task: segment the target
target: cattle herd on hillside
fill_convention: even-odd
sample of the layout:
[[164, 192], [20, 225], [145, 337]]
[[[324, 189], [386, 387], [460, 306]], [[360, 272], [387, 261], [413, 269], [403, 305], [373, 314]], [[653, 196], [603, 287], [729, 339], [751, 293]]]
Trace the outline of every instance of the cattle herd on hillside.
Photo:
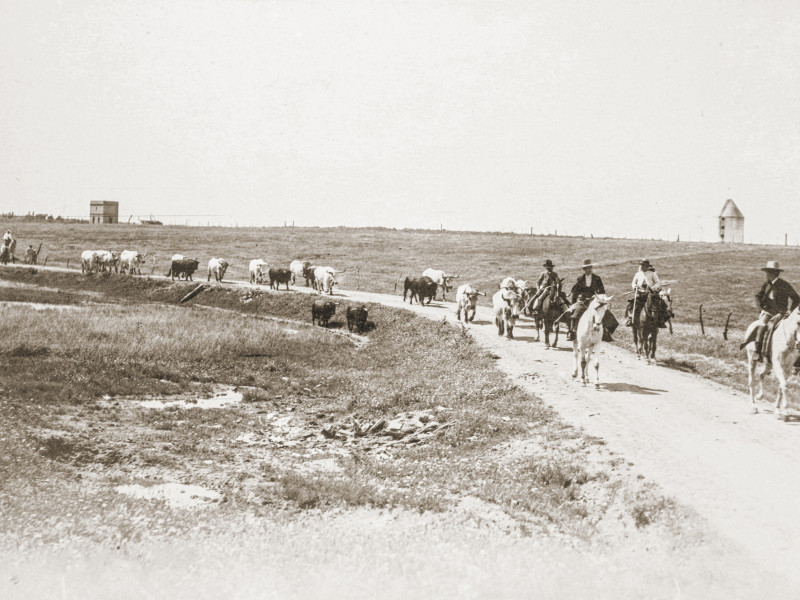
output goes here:
[[[287, 291], [290, 284], [295, 285], [300, 281], [320, 294], [333, 295], [334, 286], [338, 285], [337, 275], [347, 271], [312, 265], [310, 261], [293, 260], [287, 269], [271, 266], [262, 259], [252, 259], [249, 264], [249, 283], [254, 284], [268, 284], [273, 289], [279, 289], [282, 284]], [[530, 314], [530, 303], [537, 290], [524, 281], [507, 278], [501, 283], [501, 288], [493, 297], [493, 306], [498, 334], [512, 339], [515, 324], [521, 313]], [[81, 273], [108, 272], [135, 274], [141, 275], [147, 254], [130, 250], [120, 252], [104, 250], [86, 250], [81, 255]], [[441, 298], [444, 302], [452, 288], [452, 281], [460, 276], [448, 274], [442, 270], [429, 268], [418, 278], [407, 277], [404, 282], [403, 300], [413, 304], [414, 300], [423, 305], [430, 304], [441, 290]], [[479, 296], [486, 296], [485, 292], [480, 291], [467, 283], [457, 288], [455, 300], [457, 308], [456, 315], [461, 322], [468, 323], [474, 321]], [[166, 276], [172, 279], [191, 281], [200, 264], [199, 260], [180, 254], [176, 254], [171, 257]], [[336, 309], [336, 303], [328, 301], [316, 301], [312, 308], [312, 322], [326, 327]], [[367, 329], [367, 309], [363, 306], [347, 308], [347, 327], [363, 332]], [[207, 268], [207, 281], [222, 282], [230, 263], [224, 259], [215, 257], [208, 260]]]

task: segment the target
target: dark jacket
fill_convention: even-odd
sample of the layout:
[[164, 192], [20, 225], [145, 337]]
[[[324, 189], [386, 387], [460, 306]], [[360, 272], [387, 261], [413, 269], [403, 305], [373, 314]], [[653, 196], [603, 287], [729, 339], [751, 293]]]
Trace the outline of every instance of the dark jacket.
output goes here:
[[593, 273], [591, 276], [591, 284], [586, 287], [585, 276], [581, 275], [571, 290], [572, 303], [576, 303], [578, 295], [582, 295], [585, 299], [590, 298], [596, 294], [604, 294], [605, 292], [601, 278], [597, 275]]
[[[770, 282], [765, 282], [760, 290], [756, 295], [759, 307], [772, 315], [791, 311], [800, 304], [800, 297], [790, 284], [782, 279], [778, 278], [774, 283]], [[769, 297], [771, 291], [773, 292], [774, 298]]]
[[549, 272], [546, 270], [542, 272], [537, 281], [537, 286], [540, 290], [544, 286], [550, 285], [552, 283], [556, 283], [559, 279], [558, 275], [555, 271]]

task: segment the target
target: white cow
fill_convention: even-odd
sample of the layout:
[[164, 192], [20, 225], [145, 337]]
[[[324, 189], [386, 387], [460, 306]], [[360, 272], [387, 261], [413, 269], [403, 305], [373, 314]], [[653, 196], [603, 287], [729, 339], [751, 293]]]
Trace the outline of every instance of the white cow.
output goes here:
[[112, 268], [115, 272], [118, 272], [119, 258], [119, 253], [105, 250], [96, 250], [94, 251], [96, 265], [97, 264], [102, 272], [107, 269], [111, 272]]
[[120, 254], [119, 261], [120, 262], [119, 269], [120, 273], [125, 273], [126, 271], [131, 274], [137, 274], [141, 275], [141, 266], [144, 262], [146, 255], [136, 251], [125, 250]]
[[507, 277], [502, 280], [500, 287], [501, 289], [505, 289], [515, 291], [517, 290], [517, 284], [515, 279], [511, 277]]
[[229, 266], [229, 263], [223, 259], [217, 258], [210, 258], [208, 265], [208, 276], [207, 281], [210, 281], [213, 274], [217, 282], [222, 282], [225, 272]]
[[338, 284], [336, 277], [337, 274], [345, 271], [338, 271], [330, 267], [316, 267], [314, 270], [315, 289], [320, 293], [327, 293], [332, 296], [333, 292], [333, 286]]
[[252, 259], [249, 264], [250, 284], [254, 283], [261, 284], [264, 277], [267, 276], [268, 265], [263, 259]]
[[459, 275], [447, 275], [444, 271], [436, 269], [428, 268], [422, 274], [422, 276], [431, 278], [442, 290], [442, 297], [443, 301], [446, 300], [445, 294], [449, 289], [449, 284], [451, 279], [459, 278]]
[[315, 267], [308, 261], [293, 260], [290, 264], [289, 270], [290, 269], [292, 276], [292, 284], [294, 285], [297, 279], [304, 279], [306, 286], [314, 285], [314, 271]]
[[513, 339], [513, 329], [522, 309], [522, 296], [512, 290], [502, 289], [495, 293], [493, 297], [493, 306], [495, 317], [495, 323], [498, 329], [498, 335], [506, 335], [507, 339]]
[[457, 317], [461, 322], [462, 318], [461, 314], [463, 310], [463, 322], [473, 322], [475, 315], [478, 296], [486, 294], [477, 290], [468, 284], [460, 285], [457, 291], [456, 298], [457, 309], [456, 312]]
[[529, 305], [533, 297], [535, 296], [537, 289], [534, 283], [526, 280], [516, 279], [515, 283], [518, 293], [522, 294], [524, 305], [524, 313], [530, 316], [531, 308]]
[[187, 258], [186, 256], [179, 254], [175, 254], [171, 257], [171, 261], [179, 260], [183, 260]]
[[82, 273], [91, 273], [99, 267], [98, 257], [95, 251], [90, 250], [82, 251], [81, 258], [81, 267]]

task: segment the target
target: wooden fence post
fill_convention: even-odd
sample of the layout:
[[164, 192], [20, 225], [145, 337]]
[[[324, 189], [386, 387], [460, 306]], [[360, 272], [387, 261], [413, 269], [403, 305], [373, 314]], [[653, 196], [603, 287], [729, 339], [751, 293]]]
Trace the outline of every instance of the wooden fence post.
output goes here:
[[68, 257], [67, 261], [66, 268], [69, 269], [69, 264], [70, 260]]
[[701, 332], [703, 336], [705, 335], [703, 319], [703, 304], [700, 304], [699, 309], [699, 319], [701, 330]]
[[728, 337], [727, 337], [729, 325], [730, 317], [731, 319], [732, 312], [729, 312], [727, 316], [723, 333], [723, 338], [727, 341]]

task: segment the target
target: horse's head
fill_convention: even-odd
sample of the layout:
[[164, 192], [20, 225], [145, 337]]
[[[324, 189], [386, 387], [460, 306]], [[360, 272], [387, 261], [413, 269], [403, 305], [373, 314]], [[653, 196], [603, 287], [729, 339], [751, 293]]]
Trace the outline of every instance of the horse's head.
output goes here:
[[608, 296], [604, 294], [597, 294], [593, 297], [588, 309], [593, 311], [592, 318], [592, 324], [594, 329], [598, 330], [602, 325], [603, 318], [613, 296]]
[[674, 318], [674, 313], [672, 309], [671, 288], [669, 288], [666, 290], [661, 289], [659, 292], [659, 297], [662, 303], [662, 309], [665, 313], [668, 319]]

